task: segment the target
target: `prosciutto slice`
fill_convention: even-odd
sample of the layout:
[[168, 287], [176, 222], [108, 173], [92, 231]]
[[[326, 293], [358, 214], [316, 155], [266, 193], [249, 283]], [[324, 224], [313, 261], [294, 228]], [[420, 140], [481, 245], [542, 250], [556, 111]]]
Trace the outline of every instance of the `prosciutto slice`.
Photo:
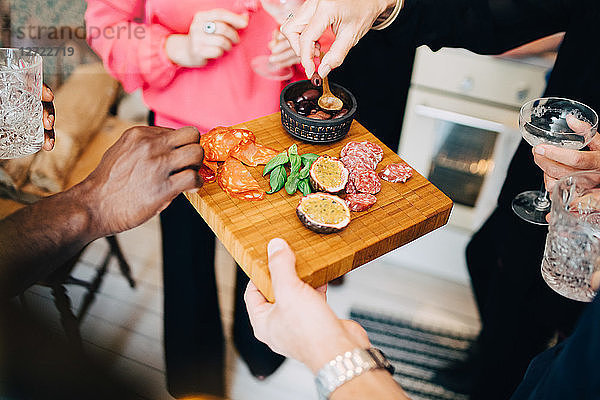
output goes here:
[[278, 154], [276, 150], [248, 140], [239, 143], [235, 148], [231, 150], [230, 155], [242, 162], [246, 165], [254, 167], [258, 165], [265, 164], [272, 158]]
[[200, 137], [200, 143], [204, 151], [204, 157], [206, 161], [225, 161], [228, 157], [230, 152], [242, 141], [255, 141], [255, 135], [249, 130], [225, 127], [216, 127]]
[[262, 200], [265, 194], [265, 192], [258, 183], [252, 176], [246, 167], [237, 159], [231, 157], [226, 159], [222, 166], [221, 166], [217, 175], [217, 181], [222, 190], [223, 190], [231, 196], [243, 200], [248, 200], [252, 201], [257, 200]]

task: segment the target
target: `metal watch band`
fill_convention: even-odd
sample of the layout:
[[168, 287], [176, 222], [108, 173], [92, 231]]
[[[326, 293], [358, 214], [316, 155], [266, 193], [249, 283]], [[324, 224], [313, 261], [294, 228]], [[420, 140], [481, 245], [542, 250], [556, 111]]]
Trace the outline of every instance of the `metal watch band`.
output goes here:
[[330, 361], [322, 368], [318, 372], [315, 379], [319, 399], [323, 400], [328, 399], [332, 392], [345, 383], [367, 371], [374, 369], [383, 368], [393, 374], [393, 367], [385, 357], [381, 351], [375, 348], [364, 349], [357, 348], [339, 355]]

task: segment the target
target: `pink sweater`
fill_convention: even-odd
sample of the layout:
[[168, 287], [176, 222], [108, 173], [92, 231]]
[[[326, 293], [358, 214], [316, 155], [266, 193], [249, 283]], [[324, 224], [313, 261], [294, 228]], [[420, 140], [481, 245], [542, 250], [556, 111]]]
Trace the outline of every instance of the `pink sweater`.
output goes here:
[[[287, 83], [265, 79], [256, 74], [250, 67], [250, 60], [256, 56], [270, 53], [267, 46], [277, 25], [270, 15], [263, 10], [258, 0], [88, 0], [86, 19], [89, 44], [102, 59], [107, 70], [122, 83], [125, 90], [129, 92], [142, 87], [145, 104], [156, 112], [156, 124], [176, 128], [188, 125], [194, 125], [204, 132], [218, 125], [228, 126], [279, 111], [279, 93]], [[240, 14], [245, 12], [250, 14], [248, 27], [238, 32], [241, 41], [222, 57], [211, 61], [205, 66], [198, 68], [186, 68], [175, 65], [167, 57], [164, 48], [166, 38], [173, 33], [187, 34], [195, 12], [214, 8], [224, 8]], [[306, 79], [296, 66], [293, 80]]]

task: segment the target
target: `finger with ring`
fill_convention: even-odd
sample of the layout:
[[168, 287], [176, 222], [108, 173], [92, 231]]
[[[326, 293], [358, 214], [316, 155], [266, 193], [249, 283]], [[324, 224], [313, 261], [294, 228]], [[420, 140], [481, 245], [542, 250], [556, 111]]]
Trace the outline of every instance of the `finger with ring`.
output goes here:
[[213, 21], [209, 21], [205, 23], [203, 27], [203, 31], [208, 34], [214, 34], [216, 31], [216, 23]]

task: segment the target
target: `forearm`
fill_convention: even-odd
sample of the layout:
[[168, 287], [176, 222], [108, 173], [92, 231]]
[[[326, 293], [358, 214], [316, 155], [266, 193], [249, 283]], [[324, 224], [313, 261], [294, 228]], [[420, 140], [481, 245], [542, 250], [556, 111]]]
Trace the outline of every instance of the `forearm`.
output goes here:
[[89, 242], [98, 237], [92, 222], [92, 214], [81, 193], [84, 188], [79, 184], [68, 191], [43, 199], [32, 205], [22, 209], [0, 221], [0, 296], [5, 299], [19, 293], [38, 280], [43, 279], [84, 247]]
[[[497, 54], [531, 41], [548, 35], [567, 30], [572, 14], [578, 7], [559, 0], [542, 1], [538, 0], [454, 0], [450, 1], [434, 0], [405, 0], [405, 6], [397, 20], [389, 29], [392, 35], [396, 35], [399, 39], [412, 41], [417, 46], [426, 45], [436, 50], [442, 47], [462, 47], [483, 54]], [[579, 4], [590, 0], [578, 0]]]

